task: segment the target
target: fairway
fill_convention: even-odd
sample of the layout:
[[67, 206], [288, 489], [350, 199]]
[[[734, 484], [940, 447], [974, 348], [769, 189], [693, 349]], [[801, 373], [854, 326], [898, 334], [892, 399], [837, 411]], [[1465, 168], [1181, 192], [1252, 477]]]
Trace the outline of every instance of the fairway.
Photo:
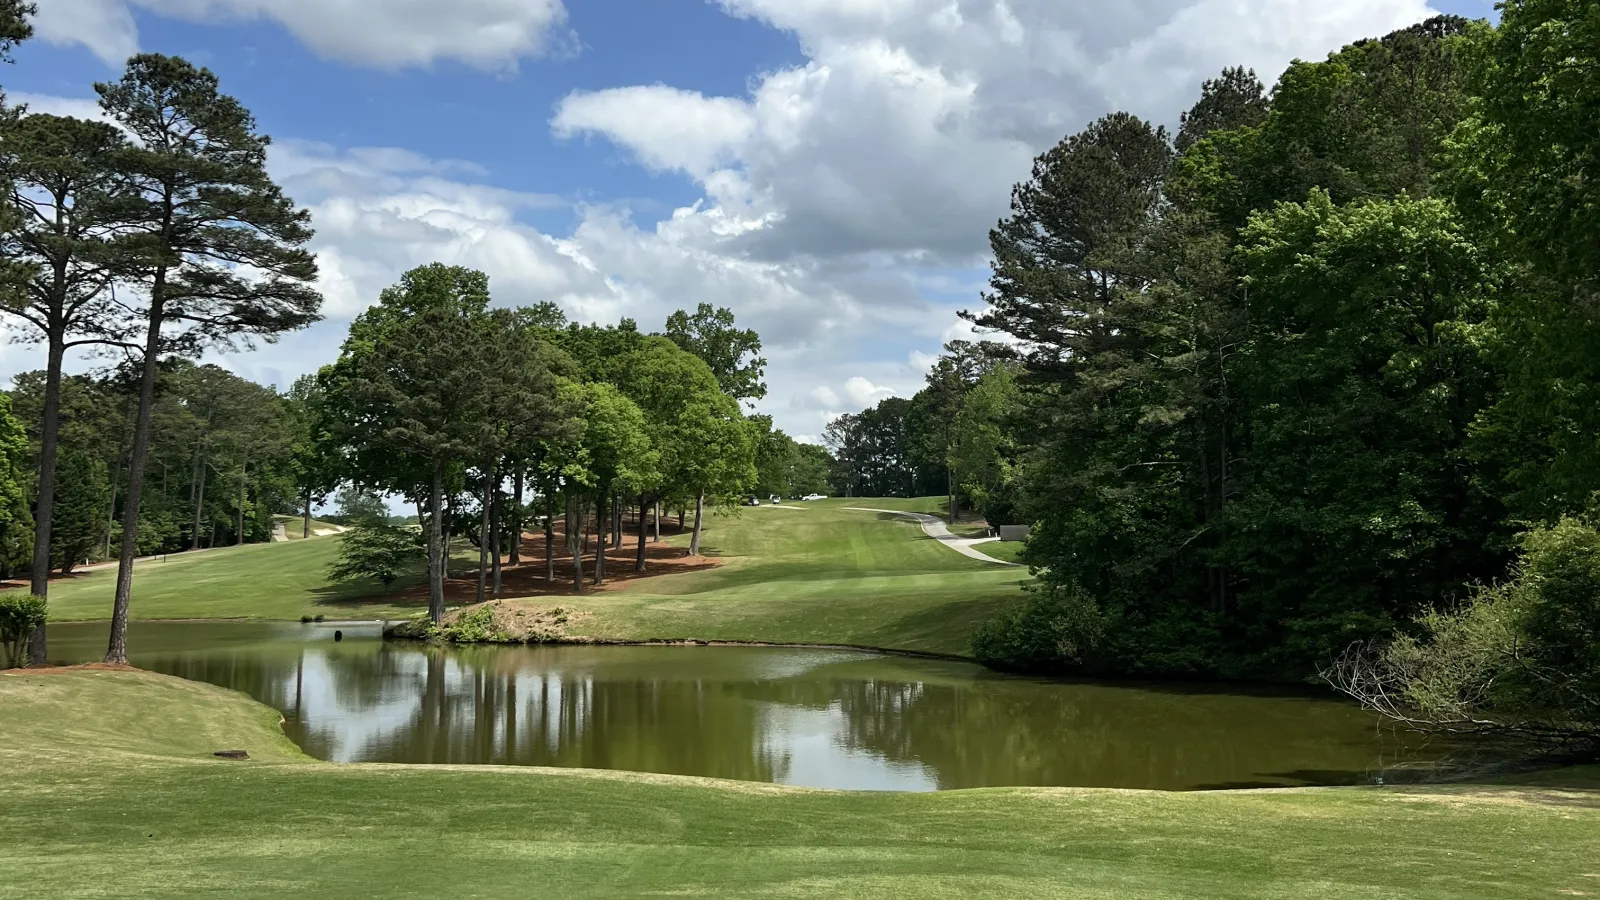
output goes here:
[[[294, 620], [306, 615], [359, 618], [400, 618], [415, 614], [419, 606], [384, 595], [375, 583], [332, 584], [326, 574], [338, 554], [339, 537], [316, 537], [306, 540], [254, 544], [170, 555], [141, 561], [135, 565], [131, 614], [134, 619], [252, 618]], [[114, 564], [51, 583], [49, 600], [51, 621], [83, 621], [109, 618], [117, 571]]]
[[[1597, 888], [1594, 849], [1600, 841], [1600, 792], [1592, 772], [1559, 773], [1567, 788], [1496, 786], [1173, 793], [1068, 789], [993, 789], [924, 794], [819, 791], [676, 777], [570, 770], [324, 764], [302, 756], [277, 730], [277, 712], [215, 687], [142, 672], [76, 671], [65, 674], [0, 674], [0, 826], [9, 837], [0, 851], [0, 896], [235, 897], [467, 896], [484, 898], [681, 896], [1207, 898], [1495, 898], [1580, 896]], [[219, 749], [247, 749], [247, 763], [215, 759]]]
[[[708, 514], [702, 552], [724, 563], [711, 569], [656, 577], [556, 601], [582, 615], [581, 637], [609, 640], [721, 640], [834, 644], [964, 655], [976, 625], [1006, 603], [1018, 600], [1028, 571], [966, 558], [926, 536], [914, 522], [889, 515], [845, 510], [864, 501], [839, 499], [807, 503], [803, 509], [745, 508]], [[414, 616], [426, 608], [425, 597], [383, 594], [375, 584], [329, 584], [325, 574], [337, 555], [339, 537], [327, 537], [171, 555], [137, 564], [131, 615], [136, 619], [248, 618], [294, 620], [303, 617], [393, 619]], [[113, 566], [52, 583], [50, 601], [53, 622], [106, 619], [116, 578]], [[883, 508], [937, 513], [940, 498], [870, 500]], [[475, 551], [458, 547], [457, 566], [476, 566]], [[687, 548], [687, 534], [665, 538], [667, 542]], [[558, 578], [569, 578], [570, 560], [558, 564]]]
[[[999, 607], [1022, 598], [1019, 585], [1029, 577], [1026, 570], [967, 559], [924, 534], [916, 522], [889, 515], [845, 510], [862, 500], [834, 499], [804, 503], [804, 510], [775, 507], [742, 508], [709, 516], [703, 553], [728, 559], [722, 567], [631, 584], [624, 590], [594, 594], [567, 604], [594, 613], [587, 630], [600, 636], [625, 636], [631, 639], [703, 639], [836, 644], [966, 655], [972, 631]], [[942, 498], [872, 499], [872, 505], [918, 512], [937, 512]], [[680, 535], [670, 540], [686, 546], [689, 538]]]

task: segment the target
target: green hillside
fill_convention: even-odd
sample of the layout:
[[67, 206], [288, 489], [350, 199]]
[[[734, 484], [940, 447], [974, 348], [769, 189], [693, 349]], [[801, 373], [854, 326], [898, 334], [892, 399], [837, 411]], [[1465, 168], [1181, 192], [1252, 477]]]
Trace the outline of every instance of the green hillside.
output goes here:
[[[702, 551], [724, 563], [714, 568], [635, 581], [624, 587], [561, 600], [566, 607], [584, 612], [583, 635], [624, 640], [684, 638], [842, 644], [965, 654], [972, 629], [999, 606], [1016, 599], [1027, 571], [968, 559], [930, 539], [911, 521], [878, 513], [850, 511], [851, 505], [936, 512], [939, 498], [817, 501], [796, 510], [766, 506], [710, 515]], [[304, 615], [361, 618], [401, 618], [426, 609], [425, 598], [383, 594], [376, 584], [333, 585], [325, 576], [340, 547], [337, 537], [223, 548], [144, 561], [136, 566], [132, 615], [136, 619], [238, 618], [297, 619]], [[108, 566], [51, 585], [51, 617], [58, 622], [108, 618], [116, 570]], [[458, 548], [460, 565], [475, 565], [475, 552]], [[687, 534], [665, 539], [686, 547]]]
[[[1563, 772], [1543, 785], [1177, 793], [1045, 788], [992, 789], [924, 794], [824, 791], [617, 772], [461, 766], [334, 765], [302, 757], [277, 728], [277, 713], [233, 692], [145, 672], [80, 671], [58, 675], [0, 674], [0, 830], [0, 894], [39, 897], [292, 897], [411, 896], [612, 898], [637, 896], [894, 898], [1330, 898], [1401, 900], [1584, 896], [1596, 890], [1594, 847], [1600, 844], [1600, 805], [1593, 770]], [[227, 762], [211, 752], [245, 748], [253, 759]]]

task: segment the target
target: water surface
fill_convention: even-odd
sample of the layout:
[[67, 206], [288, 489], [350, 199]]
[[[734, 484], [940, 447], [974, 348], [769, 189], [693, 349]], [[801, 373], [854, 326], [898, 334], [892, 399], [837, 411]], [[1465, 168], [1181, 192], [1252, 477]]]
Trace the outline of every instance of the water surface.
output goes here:
[[[135, 623], [130, 627], [130, 662], [143, 668], [236, 689], [284, 712], [286, 733], [311, 755], [338, 762], [475, 763], [600, 768], [704, 776], [830, 788], [918, 791], [1012, 785], [1045, 785], [1169, 789], [1362, 783], [1397, 774], [1444, 752], [1380, 727], [1374, 718], [1350, 705], [1322, 697], [1244, 692], [1237, 688], [1068, 682], [994, 674], [974, 664], [851, 652], [744, 647], [429, 647], [383, 641], [377, 624]], [[51, 660], [83, 663], [104, 655], [106, 623], [51, 625]]]

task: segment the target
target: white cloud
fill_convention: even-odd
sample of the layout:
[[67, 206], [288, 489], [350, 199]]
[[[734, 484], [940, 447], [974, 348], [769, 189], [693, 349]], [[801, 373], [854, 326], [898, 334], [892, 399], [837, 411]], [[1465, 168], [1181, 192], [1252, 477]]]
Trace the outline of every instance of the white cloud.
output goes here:
[[[769, 259], [885, 252], [910, 263], [964, 265], [983, 258], [987, 229], [1004, 213], [1011, 185], [1027, 175], [1032, 157], [1092, 118], [1119, 107], [1167, 124], [1197, 94], [1199, 82], [1229, 64], [1251, 64], [1270, 82], [1293, 57], [1317, 58], [1345, 42], [1416, 22], [1432, 12], [1423, 0], [1142, 0], [1114, 5], [1078, 0], [723, 0], [723, 8], [794, 32], [810, 59], [805, 65], [764, 74], [744, 97], [706, 97], [657, 85], [572, 95], [557, 111], [556, 131], [602, 133], [651, 168], [676, 168], [701, 181], [707, 194], [706, 216], [732, 209], [768, 225], [741, 233], [728, 251]], [[685, 123], [720, 123], [700, 133]]]
[[84, 98], [68, 98], [24, 92], [10, 92], [8, 98], [11, 104], [26, 106], [29, 113], [39, 113], [111, 122], [100, 108], [96, 100]]
[[894, 389], [873, 384], [869, 379], [859, 376], [854, 376], [846, 380], [844, 387], [846, 395], [855, 406], [860, 407], [870, 406], [881, 400], [894, 394]]
[[550, 126], [563, 139], [586, 133], [606, 134], [638, 152], [640, 163], [654, 170], [681, 170], [702, 179], [711, 176], [740, 149], [754, 127], [754, 118], [745, 102], [731, 98], [707, 98], [698, 93], [656, 85], [572, 93], [561, 101]]
[[834, 409], [840, 405], [839, 397], [832, 389], [824, 385], [819, 385], [811, 390], [809, 397], [824, 409]]
[[110, 66], [119, 66], [130, 56], [138, 51], [137, 29], [132, 14], [125, 0], [47, 0], [39, 5], [33, 21], [37, 36], [48, 42], [59, 44], [81, 44]]
[[198, 22], [261, 19], [275, 21], [322, 58], [390, 70], [454, 60], [486, 71], [514, 68], [518, 59], [570, 48], [572, 41], [562, 0], [455, 0], [446, 7], [416, 0], [48, 0], [40, 4], [36, 25], [39, 37], [57, 44], [83, 44], [108, 65], [117, 67], [139, 47], [138, 31], [131, 9], [136, 7], [158, 15]]

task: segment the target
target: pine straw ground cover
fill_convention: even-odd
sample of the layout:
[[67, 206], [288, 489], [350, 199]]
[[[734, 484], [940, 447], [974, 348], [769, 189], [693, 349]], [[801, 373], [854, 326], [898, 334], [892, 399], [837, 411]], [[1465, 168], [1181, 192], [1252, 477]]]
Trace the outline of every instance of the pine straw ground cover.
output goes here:
[[[832, 792], [675, 777], [572, 770], [329, 764], [308, 759], [282, 736], [275, 711], [219, 688], [135, 670], [0, 674], [0, 897], [634, 897], [638, 896], [988, 898], [1523, 898], [1600, 895], [1600, 780], [1593, 769], [1546, 774], [1540, 784], [1187, 793], [1052, 789], [993, 789], [925, 794]], [[218, 760], [213, 750], [248, 749], [249, 761]]]

